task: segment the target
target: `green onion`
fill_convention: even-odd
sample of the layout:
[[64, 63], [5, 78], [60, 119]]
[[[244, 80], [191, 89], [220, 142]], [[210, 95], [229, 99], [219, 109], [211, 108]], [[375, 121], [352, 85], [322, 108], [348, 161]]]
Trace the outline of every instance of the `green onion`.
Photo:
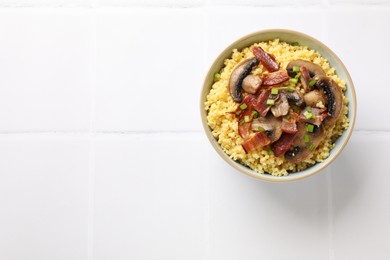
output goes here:
[[302, 75], [301, 74], [300, 72], [296, 74], [294, 78], [296, 79], [300, 79], [298, 78]]
[[247, 106], [244, 102], [241, 106], [240, 104], [240, 108], [243, 110], [247, 108]]
[[293, 66], [292, 70], [295, 72], [299, 72], [300, 71], [300, 67], [298, 66]]
[[288, 120], [291, 118], [291, 115], [289, 114], [284, 117]]
[[252, 111], [252, 114], [254, 118], [257, 118], [259, 114], [258, 113], [257, 111]]
[[267, 99], [267, 103], [265, 104], [270, 105], [271, 105], [271, 106], [275, 104], [275, 100], [271, 99]]
[[309, 147], [309, 148], [312, 152], [315, 148], [315, 145], [313, 144], [312, 143]]
[[304, 139], [305, 144], [306, 143], [310, 142], [310, 136], [307, 134], [305, 134]]
[[258, 131], [263, 132], [266, 130], [261, 126], [259, 126], [258, 129]]
[[306, 128], [307, 132], [313, 132], [314, 130], [314, 125], [310, 124], [307, 124]]
[[287, 88], [288, 93], [289, 92], [293, 92], [293, 90], [289, 85]]
[[289, 45], [295, 46], [299, 46], [299, 43], [297, 42], [293, 42]]
[[246, 115], [244, 118], [245, 123], [246, 122], [250, 122], [250, 117]]
[[310, 79], [309, 86], [311, 87], [315, 85], [317, 81], [318, 80], [313, 79], [311, 81]]
[[267, 153], [270, 155], [274, 155], [274, 153], [272, 149], [268, 149], [270, 150], [267, 150]]
[[240, 125], [244, 124], [245, 122], [246, 121], [242, 120], [238, 123], [240, 123]]
[[312, 109], [311, 106], [307, 106], [306, 109], [308, 112], [312, 113]]
[[309, 119], [313, 118], [313, 113], [311, 113], [307, 111], [305, 111], [304, 114], [305, 118], [309, 120]]
[[291, 81], [289, 82], [296, 84], [298, 81], [298, 79], [294, 78], [289, 80]]
[[215, 73], [214, 76], [214, 81], [218, 81], [221, 77], [222, 76], [218, 73]]
[[240, 110], [235, 112], [236, 115], [240, 115], [242, 111]]
[[272, 88], [271, 90], [271, 94], [275, 95], [278, 94], [278, 89], [276, 88]]

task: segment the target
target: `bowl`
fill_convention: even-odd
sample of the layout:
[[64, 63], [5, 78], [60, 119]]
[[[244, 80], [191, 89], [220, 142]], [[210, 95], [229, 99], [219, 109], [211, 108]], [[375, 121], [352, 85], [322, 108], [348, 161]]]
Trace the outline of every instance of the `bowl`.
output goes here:
[[[353, 131], [356, 117], [356, 95], [353, 83], [349, 73], [344, 65], [337, 55], [324, 44], [311, 36], [296, 31], [281, 29], [270, 29], [268, 30], [263, 30], [252, 33], [240, 38], [225, 48], [212, 64], [205, 77], [201, 93], [200, 104], [200, 110], [203, 127], [208, 139], [216, 151], [227, 163], [240, 172], [255, 178], [267, 181], [278, 182], [296, 181], [313, 175], [321, 171], [331, 164], [342, 151], [346, 145]], [[338, 76], [346, 82], [347, 88], [346, 96], [349, 100], [349, 110], [348, 117], [350, 122], [349, 126], [337, 140], [334, 147], [330, 152], [329, 157], [322, 162], [314, 165], [302, 171], [290, 174], [286, 176], [275, 176], [268, 174], [261, 174], [238, 162], [229, 157], [223, 150], [216, 139], [212, 134], [211, 129], [207, 123], [207, 114], [204, 108], [204, 103], [213, 83], [215, 73], [220, 71], [224, 64], [224, 60], [231, 57], [233, 48], [240, 50], [255, 43], [274, 39], [279, 37], [280, 41], [290, 42], [299, 42], [300, 45], [306, 46], [320, 53], [323, 57], [327, 59], [331, 67], [334, 67]]]

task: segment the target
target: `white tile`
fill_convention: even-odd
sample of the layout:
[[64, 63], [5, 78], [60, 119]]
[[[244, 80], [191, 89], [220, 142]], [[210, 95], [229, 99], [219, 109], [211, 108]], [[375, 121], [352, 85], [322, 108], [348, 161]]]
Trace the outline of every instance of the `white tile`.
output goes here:
[[[234, 5], [243, 6], [247, 5], [252, 6], [278, 6], [282, 7], [287, 6], [302, 6], [302, 8], [305, 8], [313, 5], [317, 5], [321, 4], [321, 0], [316, 0], [312, 1], [310, 0], [297, 0], [293, 1], [285, 0], [260, 0], [262, 1], [256, 0], [210, 0], [212, 4], [221, 5]], [[261, 15], [264, 13], [262, 12], [259, 14]]]
[[146, 131], [166, 130], [172, 131], [201, 129], [199, 110], [199, 102], [201, 85], [204, 76], [202, 64], [203, 52], [203, 20], [201, 12], [197, 10], [178, 9], [174, 10], [162, 9], [131, 9], [123, 11], [103, 11], [98, 14], [98, 40], [96, 110], [96, 128], [103, 131], [119, 130]]
[[390, 2], [387, 0], [329, 0], [329, 3], [333, 5], [342, 4], [359, 5], [364, 5], [366, 6], [378, 4], [387, 4]]
[[250, 33], [261, 30], [278, 28], [299, 31], [305, 33], [322, 40], [323, 36], [322, 27], [323, 13], [317, 9], [309, 8], [305, 8], [294, 9], [282, 7], [278, 8], [267, 8], [253, 7], [249, 8], [231, 7], [214, 7], [209, 9], [207, 17], [207, 27], [208, 31], [207, 38], [208, 45], [207, 62], [207, 66], [211, 65], [212, 61], [229, 45], [241, 37]]
[[290, 259], [296, 260], [301, 259], [329, 259], [328, 212], [327, 187], [327, 170], [307, 179], [291, 183], [270, 183], [257, 180], [240, 173], [233, 169], [214, 153], [209, 160], [214, 162], [209, 164], [210, 188], [210, 259], [271, 259], [275, 260]]
[[0, 28], [0, 69], [1, 73], [0, 82], [1, 89], [0, 102], [0, 122], [1, 120], [0, 131], [7, 131], [86, 130], [89, 126], [89, 113], [90, 109], [89, 100], [89, 20], [88, 16], [76, 12], [56, 10], [47, 11], [31, 10], [15, 10], [11, 8], [0, 11]]
[[2, 135], [0, 139], [0, 237], [0, 259], [14, 259], [23, 260], [38, 259], [42, 260], [63, 259], [85, 260], [87, 256], [88, 182], [88, 162], [89, 142], [81, 138], [42, 137], [21, 137]]
[[390, 192], [389, 185], [390, 179], [388, 163], [388, 156], [390, 153], [390, 133], [354, 133], [350, 142], [345, 150], [335, 162], [332, 171], [333, 223], [334, 242], [333, 243], [335, 260], [350, 259], [363, 260], [373, 258], [383, 260], [390, 258], [390, 250], [389, 246], [390, 236], [390, 200], [389, 202]]
[[205, 185], [206, 165], [209, 161], [205, 150], [206, 140], [202, 135], [187, 134], [173, 135], [148, 134], [117, 137], [100, 137], [96, 144], [96, 160], [94, 216], [94, 259], [146, 259], [150, 260], [159, 259], [205, 259], [206, 241], [206, 204]]
[[86, 6], [90, 5], [90, 4], [92, 0], [0, 0], [0, 6], [13, 7], [75, 7]]
[[381, 110], [388, 102], [387, 97], [390, 93], [390, 90], [387, 85], [388, 65], [390, 58], [390, 53], [388, 50], [388, 43], [390, 39], [390, 32], [387, 27], [390, 23], [390, 8], [361, 8], [357, 9], [345, 8], [338, 8], [330, 12], [328, 19], [329, 29], [329, 45], [344, 62], [352, 77], [356, 89], [358, 102], [357, 109], [357, 114], [356, 129], [373, 130], [390, 130], [390, 120], [383, 120], [383, 113], [373, 113], [373, 110]]
[[104, 6], [155, 6], [184, 7], [188, 7], [199, 6], [205, 3], [205, 0], [96, 0], [99, 5]]

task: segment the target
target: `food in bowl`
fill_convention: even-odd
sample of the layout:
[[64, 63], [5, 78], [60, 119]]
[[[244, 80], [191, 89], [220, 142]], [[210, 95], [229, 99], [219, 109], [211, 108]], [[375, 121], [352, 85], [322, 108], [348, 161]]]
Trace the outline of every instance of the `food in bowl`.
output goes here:
[[277, 176], [281, 176], [296, 172], [302, 171], [316, 164], [322, 162], [329, 156], [331, 149], [335, 147], [335, 142], [349, 126], [348, 111], [348, 100], [345, 94], [347, 87], [345, 81], [339, 78], [334, 68], [329, 65], [328, 61], [316, 51], [296, 43], [289, 43], [274, 39], [270, 41], [256, 43], [241, 50], [234, 49], [230, 58], [226, 59], [223, 67], [214, 76], [214, 81], [208, 94], [204, 105], [207, 115], [207, 123], [211, 129], [212, 133], [226, 154], [235, 160], [259, 173], [266, 173]]

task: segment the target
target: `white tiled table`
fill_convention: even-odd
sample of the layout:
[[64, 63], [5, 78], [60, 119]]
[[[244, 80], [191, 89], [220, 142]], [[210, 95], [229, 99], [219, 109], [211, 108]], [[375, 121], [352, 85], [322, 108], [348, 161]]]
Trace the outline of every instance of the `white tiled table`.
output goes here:
[[[315, 259], [343, 260], [390, 259], [390, 170], [388, 166], [390, 150], [390, 121], [388, 117], [388, 62], [390, 58], [390, 1], [334, 0], [317, 1], [299, 0], [291, 1], [217, 0], [95, 0], [0, 0], [0, 260], [54, 259], [85, 260], [127, 259], [136, 260], [228, 260], [255, 259], [288, 260]], [[284, 28], [298, 30], [320, 39], [336, 52], [346, 64], [354, 80], [358, 98], [358, 116], [354, 134], [345, 150], [332, 166], [310, 178], [294, 183], [269, 183], [256, 180], [235, 171], [215, 153], [202, 131], [198, 108], [198, 101], [203, 78], [211, 62], [226, 45], [246, 33], [267, 28]]]

